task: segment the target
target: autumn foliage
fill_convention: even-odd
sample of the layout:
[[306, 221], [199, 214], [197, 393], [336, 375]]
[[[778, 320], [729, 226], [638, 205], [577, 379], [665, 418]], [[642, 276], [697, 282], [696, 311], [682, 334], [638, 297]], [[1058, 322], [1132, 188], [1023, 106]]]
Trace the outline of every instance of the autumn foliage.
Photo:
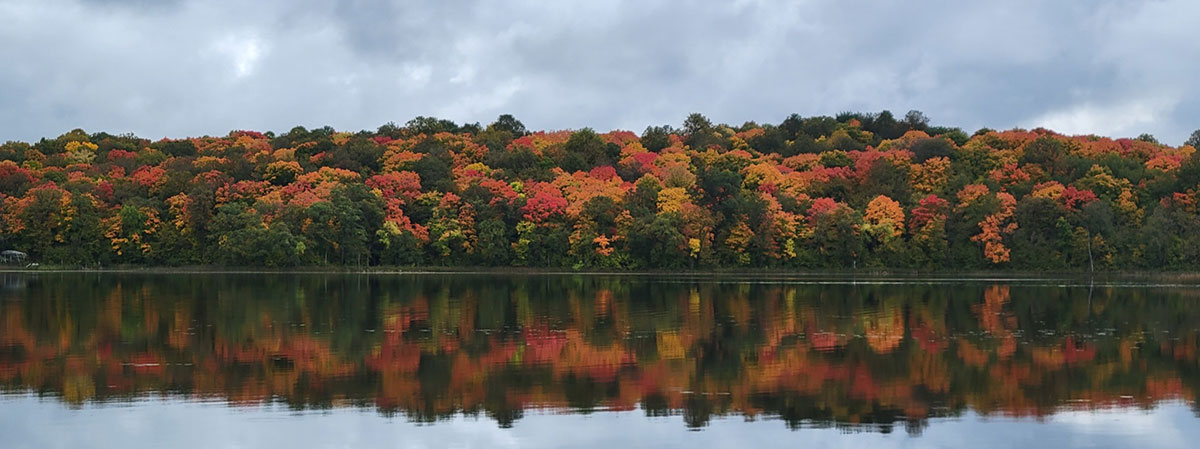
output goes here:
[[154, 140], [75, 130], [53, 139], [0, 144], [0, 247], [28, 252], [36, 262], [69, 266], [164, 265], [295, 266], [304, 265], [402, 266], [526, 266], [634, 269], [718, 267], [988, 269], [1200, 269], [1197, 205], [1200, 198], [1200, 157], [1192, 145], [1170, 147], [1145, 136], [1135, 139], [1061, 135], [1045, 129], [966, 132], [932, 125], [917, 111], [898, 120], [886, 111], [878, 114], [842, 114], [836, 117], [789, 117], [779, 124], [721, 125], [693, 113], [680, 129], [650, 126], [640, 136], [628, 131], [528, 131], [509, 115], [486, 127], [423, 117], [356, 133], [298, 127], [282, 134], [236, 131], [225, 136]]

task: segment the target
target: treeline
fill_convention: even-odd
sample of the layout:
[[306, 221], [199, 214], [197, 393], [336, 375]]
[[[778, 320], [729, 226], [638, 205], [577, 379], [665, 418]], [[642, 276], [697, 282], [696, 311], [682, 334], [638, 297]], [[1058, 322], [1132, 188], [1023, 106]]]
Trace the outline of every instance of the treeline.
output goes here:
[[630, 269], [736, 267], [808, 268], [1029, 269], [1200, 269], [1200, 221], [1197, 217], [1200, 130], [1180, 147], [1165, 146], [1147, 134], [1134, 139], [1060, 135], [1046, 129], [973, 132], [932, 125], [916, 110], [899, 119], [886, 111], [811, 117], [790, 116], [777, 125], [749, 123], [734, 127], [692, 113], [679, 128], [652, 125], [641, 133], [578, 131], [531, 132], [509, 114], [486, 126], [423, 117], [356, 133], [298, 127], [282, 134], [236, 131], [226, 136], [158, 140], [77, 130], [35, 143], [7, 142], [0, 147], [0, 248], [28, 252], [36, 262], [71, 266], [162, 265], [299, 266], [304, 265], [387, 266], [516, 266]]

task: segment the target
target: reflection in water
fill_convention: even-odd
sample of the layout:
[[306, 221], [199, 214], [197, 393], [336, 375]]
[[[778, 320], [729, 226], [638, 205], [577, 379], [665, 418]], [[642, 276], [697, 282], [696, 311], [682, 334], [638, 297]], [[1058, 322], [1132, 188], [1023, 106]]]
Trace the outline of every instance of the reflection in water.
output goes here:
[[1194, 291], [1182, 288], [1058, 286], [1000, 282], [940, 283], [717, 282], [711, 279], [620, 276], [99, 275], [46, 273], [4, 281], [17, 287], [0, 292], [0, 387], [6, 393], [48, 395], [72, 406], [162, 395], [175, 400], [225, 401], [232, 405], [282, 404], [295, 409], [364, 407], [426, 423], [464, 415], [485, 415], [506, 427], [518, 422], [530, 409], [587, 413], [605, 410], [640, 411], [651, 416], [680, 416], [687, 426], [700, 429], [717, 416], [779, 418], [791, 428], [831, 426], [888, 432], [897, 424], [915, 435], [934, 417], [961, 416], [969, 410], [986, 415], [1041, 417], [1065, 411], [1123, 407], [1149, 408], [1163, 401], [1194, 402], [1200, 383], [1197, 350], [1200, 308]]

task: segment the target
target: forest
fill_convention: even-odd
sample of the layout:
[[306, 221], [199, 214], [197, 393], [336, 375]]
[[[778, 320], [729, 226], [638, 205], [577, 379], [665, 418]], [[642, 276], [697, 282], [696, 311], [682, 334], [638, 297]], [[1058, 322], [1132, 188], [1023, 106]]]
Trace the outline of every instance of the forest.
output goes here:
[[531, 131], [509, 114], [486, 126], [425, 117], [355, 133], [297, 127], [285, 133], [234, 131], [227, 135], [157, 140], [76, 130], [32, 143], [9, 141], [0, 146], [0, 250], [19, 250], [43, 265], [63, 267], [163, 266], [294, 267], [538, 267], [627, 270], [746, 268], [792, 269], [1037, 270], [1196, 270], [1200, 264], [1200, 221], [1196, 210], [1200, 192], [1200, 130], [1179, 147], [1161, 144], [1151, 135], [1127, 138], [1059, 134], [1047, 129], [977, 130], [935, 126], [918, 110], [899, 117], [885, 111], [806, 117], [793, 114], [778, 124], [717, 125], [701, 114], [690, 114], [681, 126], [649, 126], [643, 132], [578, 130]]

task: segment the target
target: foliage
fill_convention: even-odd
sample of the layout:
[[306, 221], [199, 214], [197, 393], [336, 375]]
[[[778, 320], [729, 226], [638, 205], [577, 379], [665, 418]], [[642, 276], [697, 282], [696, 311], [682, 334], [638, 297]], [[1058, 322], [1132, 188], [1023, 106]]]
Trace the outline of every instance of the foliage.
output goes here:
[[1185, 146], [1169, 147], [1144, 136], [1132, 139], [1061, 135], [1045, 129], [997, 131], [984, 128], [970, 136], [956, 128], [934, 126], [917, 110], [898, 118], [886, 111], [814, 117], [788, 116], [779, 125], [748, 123], [734, 127], [691, 113], [680, 127], [651, 125], [639, 135], [628, 131], [531, 131], [509, 114], [485, 127], [428, 117], [357, 133], [298, 127], [279, 135], [237, 130], [221, 137], [152, 140], [76, 130], [34, 143], [10, 142], [0, 145], [0, 245], [29, 253], [37, 261], [80, 266], [121, 264], [334, 265], [519, 265], [589, 268], [753, 267], [824, 268], [885, 267], [935, 269], [1006, 267], [1037, 269], [1200, 269], [1200, 244], [1189, 230], [1200, 203], [1200, 161], [1194, 135]]

